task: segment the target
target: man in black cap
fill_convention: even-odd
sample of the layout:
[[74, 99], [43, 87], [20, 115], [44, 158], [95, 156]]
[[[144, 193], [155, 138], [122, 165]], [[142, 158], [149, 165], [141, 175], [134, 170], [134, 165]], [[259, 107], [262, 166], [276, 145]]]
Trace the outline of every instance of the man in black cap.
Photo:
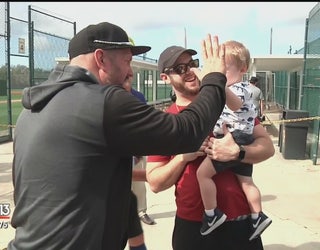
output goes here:
[[263, 101], [264, 99], [263, 94], [260, 88], [258, 87], [257, 86], [258, 81], [258, 77], [252, 76], [249, 81], [250, 85], [249, 86], [252, 92], [252, 96], [253, 102], [257, 110], [258, 118], [262, 121], [264, 120], [263, 111]]
[[106, 22], [95, 25], [89, 25], [74, 36], [69, 44], [70, 64], [65, 66], [57, 65], [45, 83], [24, 89], [22, 103], [25, 109], [21, 113], [16, 124], [14, 140], [13, 178], [15, 209], [12, 218], [12, 225], [16, 230], [14, 239], [8, 244], [8, 250], [42, 249], [111, 250], [123, 249], [127, 241], [126, 232], [128, 227], [133, 155], [170, 154], [195, 151], [199, 148], [218, 118], [225, 104], [225, 70], [224, 47], [219, 45], [217, 37], [208, 36], [203, 42], [204, 59], [204, 67], [198, 76], [203, 79], [199, 97], [182, 113], [178, 115], [167, 114], [143, 103], [121, 86], [125, 80], [133, 75], [131, 66], [132, 56], [149, 51], [149, 46], [134, 46], [123, 29], [116, 25]]

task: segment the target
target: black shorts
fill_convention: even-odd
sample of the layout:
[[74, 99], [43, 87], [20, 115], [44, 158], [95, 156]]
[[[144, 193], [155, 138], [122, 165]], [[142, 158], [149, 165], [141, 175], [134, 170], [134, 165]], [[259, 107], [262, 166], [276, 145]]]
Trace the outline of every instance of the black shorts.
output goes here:
[[173, 250], [264, 250], [261, 238], [259, 237], [249, 242], [250, 228], [250, 222], [248, 218], [242, 220], [230, 221], [225, 222], [211, 233], [209, 235], [203, 236], [200, 234], [201, 222], [197, 222], [185, 220], [180, 218], [176, 217], [172, 239], [172, 244]]
[[[212, 160], [212, 163], [214, 167], [216, 172], [218, 173], [225, 170], [229, 168], [236, 174], [238, 174], [244, 176], [252, 176], [253, 169], [253, 165], [252, 164], [244, 163], [235, 160], [233, 161], [223, 162]], [[235, 141], [238, 145], [247, 145], [251, 144], [254, 140], [254, 138], [252, 134], [246, 134], [239, 130], [232, 131], [232, 135]], [[217, 139], [221, 137], [221, 135], [217, 135]]]
[[243, 176], [252, 176], [253, 170], [253, 164], [243, 163], [239, 161], [219, 162], [221, 161], [212, 160], [212, 163], [214, 167], [216, 172], [218, 173], [225, 170], [230, 168], [230, 170], [236, 174], [242, 175]]

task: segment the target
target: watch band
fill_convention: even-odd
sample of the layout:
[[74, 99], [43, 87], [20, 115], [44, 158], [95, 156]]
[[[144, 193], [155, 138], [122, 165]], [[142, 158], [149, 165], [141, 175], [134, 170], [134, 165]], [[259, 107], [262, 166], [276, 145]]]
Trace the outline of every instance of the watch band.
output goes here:
[[238, 157], [238, 161], [239, 159], [240, 161], [244, 159], [245, 158], [245, 154], [246, 152], [243, 146], [244, 145], [239, 145], [239, 149], [240, 149]]

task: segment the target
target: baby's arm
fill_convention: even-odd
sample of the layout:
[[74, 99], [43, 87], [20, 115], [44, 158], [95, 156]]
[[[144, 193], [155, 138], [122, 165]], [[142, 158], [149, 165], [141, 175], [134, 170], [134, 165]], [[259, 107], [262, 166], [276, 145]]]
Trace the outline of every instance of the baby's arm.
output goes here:
[[226, 92], [225, 90], [226, 96], [226, 104], [230, 110], [235, 111], [241, 108], [243, 104], [241, 99], [230, 90], [229, 87], [226, 86]]

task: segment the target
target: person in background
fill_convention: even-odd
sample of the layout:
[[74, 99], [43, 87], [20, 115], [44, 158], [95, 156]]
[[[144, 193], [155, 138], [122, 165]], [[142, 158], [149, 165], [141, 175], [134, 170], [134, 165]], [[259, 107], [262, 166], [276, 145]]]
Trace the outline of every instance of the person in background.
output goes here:
[[257, 115], [261, 122], [265, 120], [263, 111], [265, 110], [263, 109], [264, 103], [263, 105], [264, 98], [263, 93], [259, 87], [257, 87], [258, 81], [259, 80], [258, 77], [254, 76], [252, 76], [249, 81], [250, 85], [249, 86], [251, 90], [252, 94], [252, 98], [258, 114]]
[[[137, 197], [133, 191], [131, 190], [130, 212], [129, 216], [128, 227], [128, 241], [129, 249], [132, 250], [147, 250], [147, 248], [145, 244], [144, 238], [143, 227], [142, 229], [140, 218], [138, 214], [138, 206]], [[145, 169], [137, 168], [133, 168], [132, 179], [132, 183], [136, 182], [140, 182], [144, 183], [147, 181], [146, 176], [146, 171]], [[133, 160], [133, 164], [135, 164], [135, 160]]]
[[[147, 209], [147, 204], [146, 189], [145, 182], [141, 181], [133, 181], [132, 184], [132, 190], [136, 196], [138, 201], [138, 209], [139, 217], [141, 221], [148, 225], [153, 225], [157, 223], [146, 213]], [[126, 90], [130, 92], [135, 96], [142, 102], [146, 104], [147, 102], [145, 97], [142, 92], [141, 92], [137, 90], [132, 87], [132, 83], [133, 77], [130, 77], [123, 85]], [[133, 168], [136, 169], [140, 169], [145, 172], [146, 166], [146, 156], [134, 156], [133, 163]]]
[[123, 88], [122, 84], [134, 74], [131, 65], [133, 56], [150, 51], [150, 46], [135, 46], [130, 42], [127, 34], [120, 26], [107, 22], [89, 25], [80, 31], [70, 40], [68, 49], [70, 65], [56, 65], [46, 81], [38, 85], [24, 89], [22, 96], [23, 109], [18, 118], [15, 129], [13, 148], [13, 179], [15, 208], [12, 217], [11, 224], [15, 231], [15, 235], [8, 245], [8, 250], [27, 249], [75, 249], [79, 250], [90, 249], [98, 250], [107, 249], [117, 250], [124, 249], [128, 239], [127, 235], [132, 179], [132, 156], [137, 155], [162, 154], [175, 154], [195, 151], [200, 146], [217, 120], [225, 103], [225, 73], [224, 46], [220, 46], [218, 37], [209, 35], [203, 40], [204, 64], [202, 88], [197, 99], [182, 113], [178, 115], [169, 114], [143, 103]]
[[[223, 126], [226, 126], [231, 133], [235, 141], [241, 148], [245, 145], [249, 145], [254, 141], [253, 132], [256, 116], [257, 118], [256, 110], [252, 100], [251, 93], [248, 82], [243, 80], [243, 75], [247, 72], [250, 62], [250, 52], [243, 44], [237, 41], [232, 40], [224, 42], [226, 51], [225, 53], [227, 69], [226, 74], [227, 78], [226, 103], [225, 107], [219, 119], [215, 125], [213, 132], [214, 138], [220, 138], [224, 136]], [[252, 232], [249, 238], [251, 240], [257, 237], [271, 224], [272, 220], [262, 212], [261, 195], [259, 189], [254, 183], [252, 177], [253, 165], [236, 161], [223, 162], [212, 160], [207, 156], [197, 169], [197, 176], [200, 187], [200, 191], [205, 210], [204, 213], [202, 226], [200, 232], [203, 236], [210, 233], [224, 222], [227, 217], [217, 206], [217, 199], [216, 201], [217, 191], [216, 186], [212, 178], [216, 174], [229, 168], [235, 173], [246, 196], [251, 210], [251, 224]]]
[[[253, 164], [267, 159], [274, 154], [273, 142], [257, 119], [253, 133], [255, 141], [249, 145], [243, 146], [242, 150], [235, 142], [230, 132], [224, 131], [225, 135], [222, 139], [211, 138], [203, 141], [202, 145], [195, 151], [190, 153], [159, 155], [148, 155], [147, 160], [147, 179], [152, 191], [158, 193], [175, 185], [175, 201], [177, 207], [172, 238], [172, 249], [177, 250], [210, 250], [214, 249], [229, 250], [237, 250], [241, 249], [252, 250], [262, 250], [263, 246], [260, 236], [249, 242], [249, 237], [251, 233], [249, 216], [250, 210], [247, 200], [234, 173], [228, 169], [214, 176], [213, 178], [217, 187], [217, 202], [219, 206], [227, 215], [227, 220], [211, 234], [202, 237], [199, 230], [201, 226], [204, 209], [196, 173], [199, 166], [207, 155], [212, 159], [223, 161], [235, 160]], [[199, 97], [199, 91], [201, 87], [199, 79], [203, 81], [197, 68], [199, 64], [198, 60], [191, 57], [198, 53], [194, 50], [176, 46], [170, 46], [162, 52], [159, 58], [158, 68], [161, 79], [172, 86], [176, 96], [176, 101], [165, 111], [173, 114], [184, 113], [192, 102]]]
[[137, 90], [132, 87], [133, 76], [132, 76], [127, 79], [126, 80], [123, 85], [124, 88], [133, 95], [137, 97], [141, 102], [147, 104], [147, 101], [143, 93]]
[[[145, 176], [145, 173], [142, 173], [135, 168], [137, 161], [140, 157], [138, 156], [133, 156], [133, 166], [132, 185], [130, 205], [130, 212], [128, 224], [128, 244], [130, 250], [147, 250], [144, 239], [144, 235], [140, 220], [138, 213], [138, 204], [137, 195], [133, 191], [133, 183], [138, 183], [138, 184], [142, 183], [144, 186], [145, 177], [142, 177], [142, 181], [140, 176]], [[143, 94], [132, 87], [132, 83], [133, 77], [128, 77], [123, 85], [124, 89], [126, 90], [138, 98], [142, 102], [146, 104], [146, 100]], [[146, 199], [146, 192], [145, 197]]]
[[[132, 184], [132, 190], [135, 194], [137, 196], [138, 202], [138, 212], [140, 220], [144, 223], [148, 225], [155, 225], [156, 223], [154, 219], [150, 217], [147, 213], [147, 201], [146, 194], [147, 190], [146, 189], [145, 182], [141, 181], [133, 181]], [[134, 163], [135, 163], [133, 167], [135, 169], [141, 169], [142, 171], [146, 171], [146, 156], [134, 156]]]
[[147, 250], [147, 248], [145, 244], [144, 237], [143, 229], [137, 212], [137, 198], [135, 194], [131, 190], [130, 199], [130, 204], [128, 221], [128, 225], [127, 234], [129, 250]]

